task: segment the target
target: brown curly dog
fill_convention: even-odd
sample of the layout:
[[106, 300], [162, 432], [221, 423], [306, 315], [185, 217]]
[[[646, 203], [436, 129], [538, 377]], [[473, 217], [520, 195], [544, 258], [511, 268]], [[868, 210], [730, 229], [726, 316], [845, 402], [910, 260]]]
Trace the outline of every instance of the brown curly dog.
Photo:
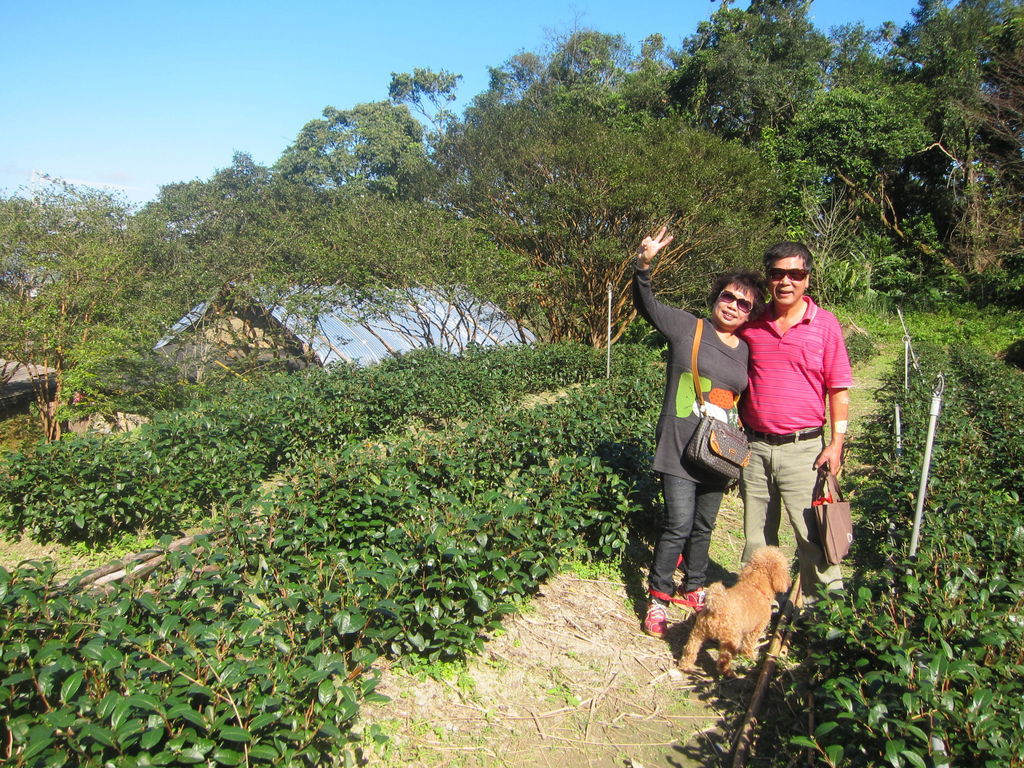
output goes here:
[[733, 587], [726, 589], [722, 583], [713, 584], [707, 589], [705, 609], [698, 613], [679, 662], [680, 670], [695, 671], [694, 661], [706, 639], [718, 640], [719, 652], [717, 667], [722, 676], [735, 677], [731, 666], [733, 656], [738, 652], [753, 657], [756, 645], [771, 618], [771, 606], [776, 594], [787, 591], [790, 587], [789, 562], [777, 547], [763, 547], [755, 552], [740, 574], [739, 580]]

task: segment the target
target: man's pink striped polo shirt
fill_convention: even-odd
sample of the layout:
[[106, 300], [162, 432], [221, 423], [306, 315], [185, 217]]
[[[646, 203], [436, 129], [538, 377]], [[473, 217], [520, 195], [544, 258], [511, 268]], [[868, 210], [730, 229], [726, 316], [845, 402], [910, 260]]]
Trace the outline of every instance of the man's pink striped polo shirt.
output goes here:
[[740, 401], [740, 415], [745, 426], [756, 431], [774, 434], [786, 434], [823, 425], [825, 420], [825, 398], [828, 388], [846, 388], [852, 385], [852, 372], [840, 325], [834, 314], [817, 306], [809, 296], [803, 296], [808, 305], [804, 318], [781, 336], [769, 310], [759, 320], [748, 323], [738, 333], [749, 346], [749, 386]]

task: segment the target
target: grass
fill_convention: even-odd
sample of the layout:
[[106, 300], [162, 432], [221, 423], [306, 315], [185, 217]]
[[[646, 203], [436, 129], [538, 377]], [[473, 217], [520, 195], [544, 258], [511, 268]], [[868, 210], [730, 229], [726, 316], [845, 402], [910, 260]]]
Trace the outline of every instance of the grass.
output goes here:
[[586, 560], [579, 557], [574, 557], [560, 563], [562, 572], [571, 574], [586, 580], [621, 582], [623, 570], [622, 563], [617, 561], [606, 561]]

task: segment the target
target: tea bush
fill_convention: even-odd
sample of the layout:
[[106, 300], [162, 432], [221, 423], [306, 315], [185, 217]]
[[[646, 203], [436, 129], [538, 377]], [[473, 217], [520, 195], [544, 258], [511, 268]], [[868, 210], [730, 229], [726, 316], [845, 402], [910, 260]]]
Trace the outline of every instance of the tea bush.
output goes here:
[[[600, 352], [573, 344], [550, 347], [475, 348], [458, 357], [432, 350], [418, 351], [367, 370], [348, 366], [269, 378], [256, 387], [236, 386], [218, 400], [186, 410], [162, 414], [130, 436], [72, 437], [26, 454], [11, 454], [0, 460], [0, 532], [15, 537], [25, 532], [40, 543], [82, 541], [101, 544], [127, 531], [173, 532], [225, 505], [230, 499], [255, 496], [263, 479], [311, 456], [338, 450], [352, 438], [373, 438], [423, 422], [436, 428], [490, 409], [516, 406], [524, 394], [556, 389], [593, 380], [605, 372]], [[623, 370], [634, 372], [651, 358], [645, 350], [622, 350]]]
[[325, 627], [309, 620], [309, 611], [296, 608], [329, 604], [333, 619], [345, 611], [332, 596], [334, 573], [322, 563], [294, 563], [288, 567], [245, 570], [246, 563], [226, 552], [172, 553], [168, 572], [143, 585], [121, 584], [103, 598], [55, 589], [51, 567], [26, 565], [11, 573], [0, 568], [0, 645], [4, 650], [0, 663], [1, 753], [6, 766], [248, 764], [322, 766], [324, 756], [351, 753], [350, 729], [362, 700], [374, 696], [375, 677], [362, 673], [374, 656], [351, 643], [343, 620]]
[[[921, 344], [922, 370], [904, 393], [902, 361], [880, 392], [884, 406], [866, 432], [864, 460], [873, 466], [872, 476], [855, 500], [859, 513], [856, 561], [860, 567], [840, 598], [823, 601], [807, 626], [809, 667], [814, 672], [817, 727], [812, 735], [793, 738], [793, 745], [813, 748], [828, 765], [935, 766], [939, 765], [1024, 766], [1024, 533], [1019, 510], [1020, 467], [1024, 464], [1024, 379], [1019, 372], [964, 344], [949, 351]], [[935, 376], [941, 370], [946, 379], [917, 557], [911, 560], [908, 553]], [[893, 398], [903, 405], [903, 453], [896, 454], [893, 436]]]
[[[0, 575], [0, 755], [11, 766], [240, 764], [317, 765], [353, 761], [359, 705], [376, 694], [370, 664], [381, 654], [439, 660], [456, 658], [480, 647], [483, 633], [555, 571], [560, 556], [587, 550], [596, 558], [621, 555], [634, 528], [644, 531], [652, 501], [648, 467], [663, 373], [649, 365], [637, 379], [613, 378], [571, 389], [549, 404], [513, 409], [505, 393], [523, 385], [513, 371], [499, 371], [509, 388], [495, 387], [484, 406], [440, 431], [351, 432], [308, 451], [297, 447], [276, 491], [262, 501], [236, 497], [226, 517], [225, 545], [199, 541], [194, 552], [170, 554], [166, 566], [145, 582], [119, 584], [105, 597], [57, 587], [51, 566], [26, 565]], [[423, 387], [402, 415], [409, 419], [433, 391], [451, 404], [463, 397], [454, 386]], [[264, 436], [243, 429], [240, 445], [259, 446]], [[280, 399], [292, 405], [304, 395], [297, 390]], [[313, 380], [329, 390], [334, 381], [317, 376]], [[372, 728], [357, 738], [380, 738]]]

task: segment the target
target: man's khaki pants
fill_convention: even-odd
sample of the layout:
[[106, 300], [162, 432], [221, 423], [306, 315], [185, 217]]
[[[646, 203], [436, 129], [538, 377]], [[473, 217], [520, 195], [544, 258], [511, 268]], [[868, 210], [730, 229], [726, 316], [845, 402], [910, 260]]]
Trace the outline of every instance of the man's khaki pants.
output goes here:
[[842, 589], [842, 579], [839, 566], [828, 564], [823, 553], [811, 504], [813, 490], [817, 477], [814, 462], [824, 446], [821, 439], [772, 446], [764, 441], [751, 441], [751, 459], [741, 474], [740, 491], [744, 506], [745, 545], [741, 561], [746, 564], [755, 550], [766, 545], [778, 546], [782, 504], [786, 509], [796, 539], [802, 590], [805, 602], [813, 601], [820, 584], [829, 589]]

